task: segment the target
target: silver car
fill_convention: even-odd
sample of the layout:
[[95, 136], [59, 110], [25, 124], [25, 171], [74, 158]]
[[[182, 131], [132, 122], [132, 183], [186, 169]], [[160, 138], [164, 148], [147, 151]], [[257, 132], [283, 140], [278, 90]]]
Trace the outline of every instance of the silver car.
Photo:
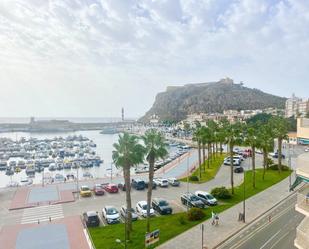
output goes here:
[[[121, 216], [125, 219], [126, 218], [128, 214], [126, 206], [122, 206], [120, 210], [120, 212]], [[133, 208], [130, 209], [132, 220], [132, 221], [136, 221], [138, 218], [138, 216], [136, 212]]]

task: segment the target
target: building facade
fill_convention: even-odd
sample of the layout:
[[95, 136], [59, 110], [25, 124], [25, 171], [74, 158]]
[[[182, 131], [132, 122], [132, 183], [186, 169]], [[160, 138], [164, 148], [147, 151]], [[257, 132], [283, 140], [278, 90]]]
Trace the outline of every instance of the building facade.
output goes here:
[[305, 153], [297, 158], [296, 180], [294, 184], [304, 183], [304, 186], [300, 188], [297, 194], [297, 202], [295, 208], [296, 210], [306, 216], [302, 221], [297, 228], [296, 233], [296, 237], [294, 241], [294, 245], [299, 249], [309, 249], [309, 154]]
[[309, 101], [308, 99], [304, 100], [300, 98], [296, 97], [293, 93], [292, 97], [286, 100], [285, 109], [285, 117], [289, 118], [290, 117], [294, 116], [295, 117], [306, 117], [306, 116], [309, 111]]
[[309, 145], [309, 118], [298, 118], [297, 121], [297, 140], [298, 144]]

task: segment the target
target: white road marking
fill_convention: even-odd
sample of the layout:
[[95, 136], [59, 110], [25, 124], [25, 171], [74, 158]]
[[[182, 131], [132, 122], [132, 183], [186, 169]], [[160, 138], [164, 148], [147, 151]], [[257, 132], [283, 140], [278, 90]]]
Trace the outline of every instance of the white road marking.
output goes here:
[[38, 222], [49, 221], [50, 218], [52, 222], [55, 218], [56, 219], [64, 218], [63, 209], [61, 204], [56, 205], [44, 206], [43, 206], [25, 209], [21, 220], [21, 224], [38, 223]]
[[279, 242], [287, 235], [290, 233], [288, 232], [287, 232], [279, 238], [275, 243], [274, 245], [273, 243], [273, 245], [270, 249], [274, 248], [278, 243]]
[[281, 230], [282, 229], [279, 230], [270, 238], [262, 245], [263, 246], [259, 248], [261, 249], [264, 248], [277, 234], [278, 236], [278, 234]]

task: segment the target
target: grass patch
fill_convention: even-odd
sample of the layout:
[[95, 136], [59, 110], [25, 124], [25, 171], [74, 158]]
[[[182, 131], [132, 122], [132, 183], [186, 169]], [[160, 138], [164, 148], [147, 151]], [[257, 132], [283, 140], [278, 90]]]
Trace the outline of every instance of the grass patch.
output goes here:
[[[199, 174], [199, 168], [198, 168], [189, 176], [197, 176], [199, 179], [199, 181], [191, 181], [189, 178], [189, 182], [192, 183], [204, 183], [214, 178], [216, 175], [220, 167], [223, 163], [225, 156], [226, 158], [226, 153], [221, 154], [223, 155], [218, 154], [216, 157], [209, 161], [209, 159], [205, 160], [205, 161], [201, 166], [202, 174], [200, 179]], [[185, 178], [180, 179], [180, 181], [187, 182], [187, 177], [183, 177]], [[208, 160], [209, 162], [209, 169], [208, 166]]]
[[[151, 230], [160, 229], [160, 239], [159, 243], [150, 248], [157, 246], [198, 224], [203, 221], [189, 221], [185, 215], [185, 221], [184, 219], [185, 212], [176, 214], [151, 218]], [[110, 225], [105, 227], [91, 228], [89, 230], [95, 245], [97, 249], [119, 249], [123, 248], [123, 245], [116, 243], [115, 240], [118, 239], [124, 240], [124, 224], [118, 224], [116, 225]], [[256, 188], [252, 188], [252, 171], [246, 172], [246, 199], [262, 191], [288, 177], [291, 172], [289, 171], [283, 171], [280, 175], [277, 171], [271, 170], [267, 170], [264, 182], [262, 179], [263, 169], [256, 169]], [[234, 188], [235, 192], [231, 199], [220, 201], [218, 206], [207, 208], [209, 209], [204, 210], [206, 216], [203, 220], [209, 219], [211, 215], [212, 210], [219, 213], [235, 205], [243, 200], [243, 182], [242, 184]], [[133, 223], [133, 231], [131, 236], [131, 240], [128, 244], [128, 248], [133, 249], [140, 249], [144, 248], [144, 242], [146, 227], [146, 220], [140, 220]]]

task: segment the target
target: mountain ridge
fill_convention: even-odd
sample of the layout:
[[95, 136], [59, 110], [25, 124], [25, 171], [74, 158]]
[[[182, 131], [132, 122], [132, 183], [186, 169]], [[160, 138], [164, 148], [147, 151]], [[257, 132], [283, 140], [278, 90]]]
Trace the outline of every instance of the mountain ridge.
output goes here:
[[153, 115], [157, 115], [161, 121], [164, 120], [171, 120], [178, 121], [184, 119], [188, 114], [197, 113], [212, 113], [217, 112], [221, 113], [225, 110], [232, 109], [240, 110], [243, 109], [248, 110], [270, 108], [268, 107], [280, 108], [284, 109], [286, 98], [277, 96], [267, 93], [255, 88], [249, 88], [244, 86], [243, 83], [235, 84], [232, 79], [226, 78], [216, 82], [194, 83], [186, 84], [182, 86], [168, 86], [165, 92], [158, 93], [156, 97], [153, 105], [140, 120], [143, 121], [148, 121]]

